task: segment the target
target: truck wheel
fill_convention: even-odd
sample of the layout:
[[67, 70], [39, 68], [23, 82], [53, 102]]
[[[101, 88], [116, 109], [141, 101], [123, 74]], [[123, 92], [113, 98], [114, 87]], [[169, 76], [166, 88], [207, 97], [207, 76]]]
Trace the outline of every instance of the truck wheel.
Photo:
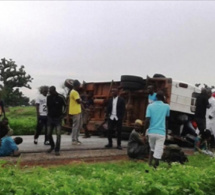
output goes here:
[[157, 73], [153, 75], [153, 78], [167, 78], [163, 75], [161, 74], [157, 74]]
[[134, 82], [141, 83], [141, 85], [144, 81], [142, 77], [130, 75], [122, 75], [121, 78], [121, 82]]
[[74, 80], [70, 79], [66, 79], [64, 83], [64, 85], [70, 89], [74, 88], [73, 87], [73, 84]]
[[131, 89], [136, 90], [143, 89], [144, 85], [140, 83], [136, 82], [121, 82], [121, 87], [124, 89], [130, 89], [133, 90]]

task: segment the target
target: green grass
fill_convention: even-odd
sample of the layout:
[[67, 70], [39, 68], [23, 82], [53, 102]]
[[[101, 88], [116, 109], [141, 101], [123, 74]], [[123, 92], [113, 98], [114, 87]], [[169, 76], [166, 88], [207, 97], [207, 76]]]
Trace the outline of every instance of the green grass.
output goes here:
[[1, 175], [0, 180], [1, 185], [0, 194], [4, 195], [11, 194], [29, 195], [33, 194], [62, 195], [78, 194], [85, 195], [138, 195], [146, 194], [153, 195], [194, 195], [198, 194], [213, 195], [215, 190], [215, 159], [202, 155], [195, 155], [190, 157], [189, 158], [189, 162], [184, 165], [182, 165], [175, 163], [170, 167], [165, 163], [161, 163], [158, 169], [154, 170], [145, 163], [139, 162], [122, 161], [118, 163], [79, 164], [49, 168], [34, 167], [32, 168], [25, 167], [20, 169], [18, 164], [15, 166], [5, 166], [0, 168]]
[[14, 131], [14, 135], [33, 135], [35, 131], [36, 125], [36, 108], [32, 106], [28, 106], [30, 107], [10, 107], [6, 112], [6, 116], [8, 117], [10, 126]]

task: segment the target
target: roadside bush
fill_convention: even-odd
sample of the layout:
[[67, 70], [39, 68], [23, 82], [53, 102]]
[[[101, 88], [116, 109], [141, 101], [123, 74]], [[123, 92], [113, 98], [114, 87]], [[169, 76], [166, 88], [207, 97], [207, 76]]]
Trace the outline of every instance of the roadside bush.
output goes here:
[[124, 161], [117, 163], [80, 164], [48, 168], [35, 167], [31, 168], [21, 168], [17, 165], [13, 166], [9, 165], [5, 165], [0, 167], [1, 176], [0, 179], [1, 186], [0, 193], [5, 195], [9, 194], [26, 195], [36, 194], [41, 195], [45, 194], [50, 195], [54, 194], [59, 195], [80, 195], [129, 195], [133, 194], [137, 195], [141, 195], [145, 194], [150, 195], [197, 195], [213, 195], [215, 188], [215, 160], [207, 156], [201, 155], [196, 155], [189, 157], [189, 162], [183, 165], [174, 162], [170, 168], [166, 163], [161, 163], [160, 167], [155, 170], [143, 162], [136, 162]]
[[36, 111], [35, 107], [31, 106], [27, 106], [29, 107], [10, 107], [6, 112], [6, 116], [8, 117], [10, 126], [14, 131], [14, 135], [33, 135], [35, 131], [36, 125]]

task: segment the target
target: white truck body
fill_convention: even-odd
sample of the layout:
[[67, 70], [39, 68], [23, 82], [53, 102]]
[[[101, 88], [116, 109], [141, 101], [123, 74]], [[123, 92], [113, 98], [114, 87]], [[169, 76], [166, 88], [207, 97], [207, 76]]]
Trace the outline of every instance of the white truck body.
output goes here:
[[170, 109], [173, 111], [175, 111], [190, 114], [194, 114], [195, 110], [196, 97], [201, 91], [199, 88], [187, 83], [179, 81], [173, 81], [172, 84], [171, 94], [170, 103]]

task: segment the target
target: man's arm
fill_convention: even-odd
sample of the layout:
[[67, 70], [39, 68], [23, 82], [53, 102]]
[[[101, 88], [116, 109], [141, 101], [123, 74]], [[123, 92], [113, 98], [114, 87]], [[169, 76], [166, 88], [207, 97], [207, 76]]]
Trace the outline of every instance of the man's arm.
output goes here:
[[37, 102], [35, 106], [36, 107], [37, 119], [39, 116], [39, 104]]
[[15, 150], [11, 155], [12, 157], [16, 157], [20, 156], [21, 153], [17, 150]]
[[105, 114], [105, 120], [108, 120], [111, 110], [111, 100], [108, 100], [107, 105], [106, 103]]
[[65, 97], [63, 95], [59, 94], [62, 100], [62, 114], [65, 115], [67, 111], [67, 103]]
[[166, 124], [165, 127], [166, 125], [166, 138], [167, 140], [168, 131], [168, 127], [169, 117], [166, 117], [166, 122], [165, 120]]
[[150, 117], [146, 117], [145, 122], [143, 134], [145, 137], [146, 131], [149, 127], [150, 121]]
[[10, 137], [9, 137], [7, 141], [7, 143], [8, 147], [12, 150], [10, 151], [13, 151], [10, 155], [14, 157], [16, 157], [20, 155], [20, 151], [19, 153], [18, 148], [14, 140]]
[[125, 115], [125, 109], [126, 111], [125, 105], [125, 101], [122, 97], [122, 105], [123, 115]]
[[76, 99], [76, 101], [79, 105], [80, 104], [82, 103], [81, 99]]

